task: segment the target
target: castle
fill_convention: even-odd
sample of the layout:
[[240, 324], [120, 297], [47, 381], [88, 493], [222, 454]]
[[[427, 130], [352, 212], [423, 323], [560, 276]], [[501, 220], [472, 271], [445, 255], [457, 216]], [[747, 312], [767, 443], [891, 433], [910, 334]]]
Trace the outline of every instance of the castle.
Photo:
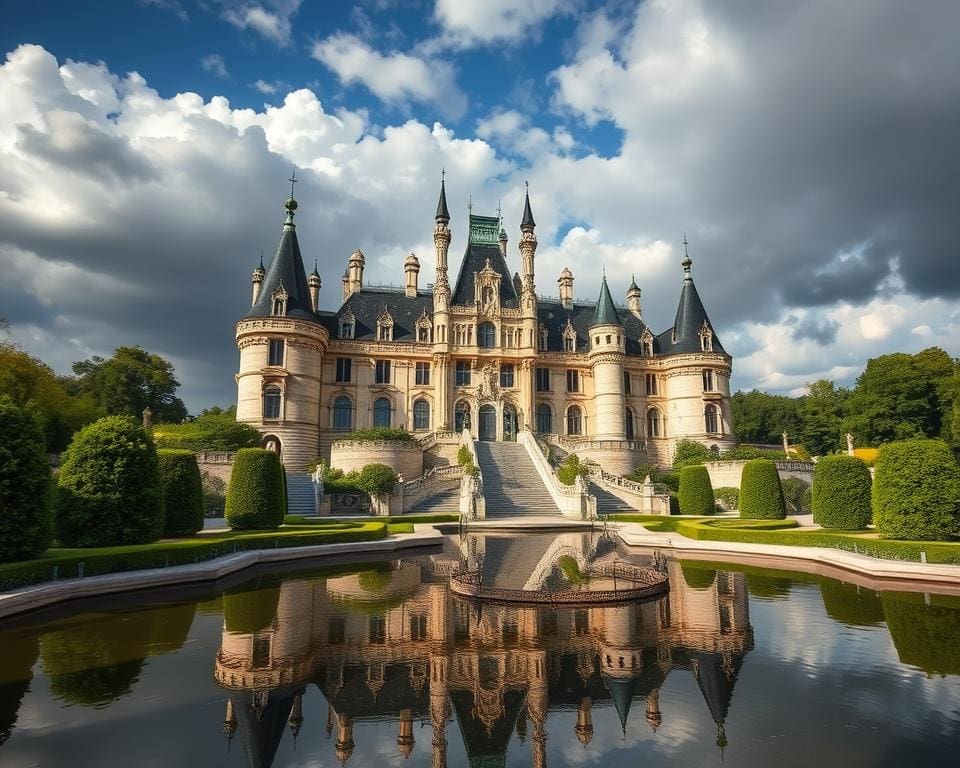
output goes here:
[[320, 308], [321, 277], [316, 267], [307, 275], [294, 223], [297, 203], [291, 194], [277, 250], [267, 270], [262, 263], [252, 272], [252, 305], [235, 330], [239, 352], [237, 418], [261, 430], [265, 444], [279, 451], [286, 466], [300, 468], [318, 457], [329, 459], [331, 442], [354, 429], [375, 426], [401, 427], [422, 436], [470, 432], [475, 440], [510, 441], [523, 428], [598, 462], [612, 472], [625, 474], [642, 462], [670, 465], [676, 440], [689, 437], [721, 450], [734, 445], [729, 383], [732, 360], [721, 345], [693, 282], [690, 257], [684, 252], [682, 285], [674, 326], [655, 334], [642, 315], [640, 287], [631, 279], [624, 307], [614, 303], [605, 274], [596, 303], [574, 300], [574, 276], [566, 267], [558, 277], [559, 298], [538, 297], [535, 284], [536, 226], [527, 191], [519, 237], [520, 271], [512, 274], [508, 265], [508, 239], [500, 218], [470, 214], [463, 258], [455, 282], [449, 280], [448, 255], [453, 236], [443, 180], [433, 229], [436, 269], [434, 282], [424, 288], [419, 285], [420, 262], [413, 253], [405, 259], [403, 289], [364, 285], [365, 256], [359, 249], [350, 256], [342, 281], [342, 303], [335, 312]]

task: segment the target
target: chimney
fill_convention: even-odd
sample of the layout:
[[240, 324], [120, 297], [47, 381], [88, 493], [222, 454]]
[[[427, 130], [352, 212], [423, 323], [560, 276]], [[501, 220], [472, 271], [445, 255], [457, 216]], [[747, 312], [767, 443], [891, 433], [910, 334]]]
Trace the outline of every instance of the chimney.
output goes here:
[[418, 289], [418, 276], [420, 268], [419, 262], [415, 254], [411, 253], [406, 259], [404, 264], [405, 284], [405, 295], [408, 297], [416, 297]]
[[348, 274], [347, 289], [345, 298], [354, 293], [360, 292], [362, 288], [363, 273], [365, 262], [365, 258], [362, 252], [358, 248], [350, 257], [348, 264]]
[[572, 310], [573, 306], [573, 286], [574, 280], [573, 275], [569, 268], [565, 267], [558, 278], [558, 282], [561, 304], [564, 309], [568, 310]]

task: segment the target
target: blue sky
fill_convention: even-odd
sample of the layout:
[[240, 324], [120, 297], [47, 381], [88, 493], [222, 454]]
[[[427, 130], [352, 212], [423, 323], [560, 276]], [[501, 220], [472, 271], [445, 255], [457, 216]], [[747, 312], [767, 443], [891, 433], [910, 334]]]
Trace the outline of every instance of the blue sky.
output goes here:
[[910, 9], [898, 0], [714, 3], [704, 1], [462, 0], [365, 0], [353, 4], [297, 0], [117, 0], [98, 3], [51, 2], [7, 4], [0, 37], [0, 210], [0, 310], [15, 341], [65, 372], [73, 361], [135, 343], [174, 360], [190, 408], [232, 401], [236, 360], [231, 328], [249, 301], [249, 272], [262, 248], [269, 255], [276, 243], [290, 168], [297, 167], [300, 245], [325, 276], [321, 305], [334, 310], [346, 257], [357, 247], [365, 251], [370, 282], [399, 283], [405, 256], [415, 251], [429, 276], [433, 266], [431, 231], [440, 167], [446, 167], [454, 237], [451, 266], [458, 267], [468, 201], [489, 214], [502, 202], [513, 262], [524, 184], [528, 179], [538, 226], [537, 289], [555, 296], [556, 277], [565, 265], [574, 271], [576, 297], [595, 300], [603, 265], [619, 302], [636, 274], [647, 322], [658, 332], [671, 327], [679, 289], [683, 233], [689, 237], [695, 280], [724, 345], [734, 356], [734, 386], [795, 393], [819, 377], [850, 384], [871, 355], [936, 345], [960, 353], [960, 278], [955, 200], [960, 199], [960, 59], [952, 32], [960, 23], [960, 5], [938, 0]]

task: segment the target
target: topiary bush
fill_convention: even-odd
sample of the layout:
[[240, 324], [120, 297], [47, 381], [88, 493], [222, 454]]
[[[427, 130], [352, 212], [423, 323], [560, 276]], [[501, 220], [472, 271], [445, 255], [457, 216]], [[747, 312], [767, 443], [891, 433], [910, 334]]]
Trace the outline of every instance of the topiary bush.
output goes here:
[[746, 519], [784, 519], [786, 515], [786, 506], [775, 462], [771, 460], [757, 459], [746, 462], [743, 468], [740, 487], [739, 504], [740, 517]]
[[960, 531], [960, 467], [947, 445], [940, 440], [916, 439], [886, 444], [881, 449], [876, 463], [873, 493], [873, 518], [875, 527], [890, 538], [918, 540], [946, 540], [956, 537]]
[[163, 492], [165, 516], [164, 536], [174, 537], [192, 535], [203, 528], [204, 508], [204, 491], [200, 472], [195, 455], [190, 450], [172, 449], [158, 450], [161, 484]]
[[464, 445], [461, 445], [458, 450], [457, 455], [457, 461], [461, 466], [465, 466], [468, 464], [473, 463], [473, 457], [468, 446]]
[[0, 562], [38, 558], [50, 545], [53, 532], [50, 489], [51, 485], [50, 465], [46, 453], [46, 441], [38, 420], [33, 413], [14, 404], [12, 398], [0, 397]]
[[739, 502], [739, 489], [734, 487], [719, 487], [714, 490], [714, 496], [719, 506], [728, 511], [733, 511], [737, 510]]
[[375, 497], [392, 493], [397, 483], [397, 475], [393, 468], [381, 463], [373, 463], [364, 466], [359, 472], [358, 481], [360, 487], [367, 493]]
[[871, 477], [865, 463], [858, 458], [841, 454], [821, 457], [816, 464], [813, 477], [812, 504], [814, 522], [826, 528], [848, 530], [865, 529], [871, 520]]
[[687, 515], [713, 515], [716, 510], [716, 502], [708, 470], [704, 465], [684, 466], [680, 471], [680, 478], [678, 496], [681, 513]]
[[131, 417], [109, 416], [89, 425], [75, 435], [62, 460], [55, 503], [57, 539], [65, 547], [92, 547], [147, 543], [159, 539], [164, 527], [164, 511], [158, 459], [153, 442], [141, 426]]
[[225, 514], [228, 525], [233, 529], [270, 529], [279, 527], [283, 521], [284, 514], [282, 468], [276, 453], [262, 448], [247, 448], [237, 451], [226, 496]]
[[788, 477], [781, 480], [781, 485], [789, 514], [795, 515], [810, 514], [812, 510], [812, 497], [811, 484], [799, 478], [792, 477]]

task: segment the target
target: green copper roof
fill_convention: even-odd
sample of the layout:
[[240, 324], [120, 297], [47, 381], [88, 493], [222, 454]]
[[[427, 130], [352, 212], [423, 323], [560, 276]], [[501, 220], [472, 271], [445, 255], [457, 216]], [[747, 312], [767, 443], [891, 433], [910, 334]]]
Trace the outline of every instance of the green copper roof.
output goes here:
[[469, 243], [475, 244], [498, 245], [498, 238], [500, 221], [498, 217], [483, 216], [470, 214], [469, 219]]
[[611, 297], [605, 276], [602, 280], [600, 295], [598, 301], [591, 325], [591, 326], [608, 325], [622, 325], [621, 321]]

